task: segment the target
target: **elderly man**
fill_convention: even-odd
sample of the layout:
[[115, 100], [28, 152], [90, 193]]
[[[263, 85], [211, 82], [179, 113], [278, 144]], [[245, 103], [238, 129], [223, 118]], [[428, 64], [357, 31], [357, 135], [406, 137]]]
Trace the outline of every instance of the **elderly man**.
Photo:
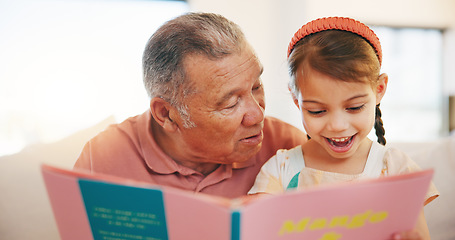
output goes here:
[[87, 143], [74, 167], [117, 176], [204, 193], [232, 198], [246, 195], [262, 165], [281, 148], [289, 149], [306, 141], [306, 135], [296, 128], [277, 119], [264, 116], [265, 101], [261, 75], [263, 70], [260, 62], [238, 26], [220, 15], [203, 13], [191, 13], [176, 18], [166, 23], [155, 32], [147, 44], [143, 57], [144, 83], [150, 97], [150, 109], [141, 115], [130, 118], [117, 125], [113, 125]]

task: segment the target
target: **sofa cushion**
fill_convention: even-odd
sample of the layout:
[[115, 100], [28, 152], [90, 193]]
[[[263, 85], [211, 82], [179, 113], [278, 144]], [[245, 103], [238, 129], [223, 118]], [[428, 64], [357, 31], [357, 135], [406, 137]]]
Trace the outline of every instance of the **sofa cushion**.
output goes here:
[[0, 206], [0, 239], [16, 240], [33, 239], [59, 240], [60, 239], [40, 170], [41, 163], [46, 163], [66, 168], [72, 168], [85, 143], [99, 132], [103, 130], [110, 124], [115, 122], [114, 117], [110, 117], [92, 127], [78, 132], [64, 139], [57, 142], [46, 144], [39, 144], [28, 146], [19, 153], [7, 156], [0, 157], [0, 187], [1, 191]]

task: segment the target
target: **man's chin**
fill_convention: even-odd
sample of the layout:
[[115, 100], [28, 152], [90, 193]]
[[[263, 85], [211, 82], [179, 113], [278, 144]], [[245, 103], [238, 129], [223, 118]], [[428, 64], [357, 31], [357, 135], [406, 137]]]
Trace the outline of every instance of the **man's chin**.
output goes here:
[[242, 164], [246, 162], [257, 154], [261, 148], [262, 144], [262, 143], [259, 144], [253, 147], [247, 148], [249, 149], [244, 149], [244, 151], [238, 151], [234, 153], [235, 157], [232, 158], [232, 163], [235, 164]]

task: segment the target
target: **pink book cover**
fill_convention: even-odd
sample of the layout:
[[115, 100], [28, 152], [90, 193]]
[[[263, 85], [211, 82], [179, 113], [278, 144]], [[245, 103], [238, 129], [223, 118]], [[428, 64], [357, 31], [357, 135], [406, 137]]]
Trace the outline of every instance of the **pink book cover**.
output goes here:
[[380, 240], [389, 239], [393, 233], [414, 229], [418, 216], [424, 205], [425, 197], [433, 175], [433, 170], [425, 170], [418, 172], [352, 183], [345, 183], [323, 187], [316, 187], [310, 190], [289, 193], [260, 200], [240, 209], [243, 216], [241, 220], [241, 239], [305, 239], [328, 240], [339, 240], [343, 239], [354, 240], [359, 239]]
[[62, 240], [102, 240], [129, 240], [204, 239], [231, 240], [231, 212], [228, 199], [201, 194], [134, 181], [111, 176], [63, 169], [43, 164], [41, 170], [60, 235]]
[[309, 190], [288, 192], [284, 194], [261, 197], [244, 204], [231, 204], [240, 202], [217, 197], [123, 179], [116, 177], [62, 169], [42, 164], [42, 172], [59, 231], [62, 240], [75, 239], [131, 240], [136, 239], [150, 240], [209, 239], [225, 240], [292, 239], [336, 240], [347, 239], [388, 239], [392, 233], [412, 229], [423, 206], [425, 196], [433, 175], [433, 169], [408, 174], [352, 183], [346, 183], [314, 188]]

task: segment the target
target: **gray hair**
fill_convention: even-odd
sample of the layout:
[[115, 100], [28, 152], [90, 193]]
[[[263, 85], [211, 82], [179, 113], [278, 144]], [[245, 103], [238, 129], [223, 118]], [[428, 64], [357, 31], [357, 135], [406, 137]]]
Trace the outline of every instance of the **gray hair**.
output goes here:
[[180, 115], [184, 121], [184, 128], [196, 127], [194, 123], [190, 121], [190, 117], [188, 113], [188, 106], [184, 103], [185, 98], [194, 93], [194, 89], [187, 78], [183, 64], [184, 58], [193, 54], [201, 54], [212, 60], [220, 59], [230, 54], [239, 52], [244, 41], [245, 37], [239, 26], [220, 15], [211, 13], [187, 13], [165, 23], [152, 35], [147, 44], [143, 54], [143, 81], [149, 97], [160, 97], [178, 109]]

